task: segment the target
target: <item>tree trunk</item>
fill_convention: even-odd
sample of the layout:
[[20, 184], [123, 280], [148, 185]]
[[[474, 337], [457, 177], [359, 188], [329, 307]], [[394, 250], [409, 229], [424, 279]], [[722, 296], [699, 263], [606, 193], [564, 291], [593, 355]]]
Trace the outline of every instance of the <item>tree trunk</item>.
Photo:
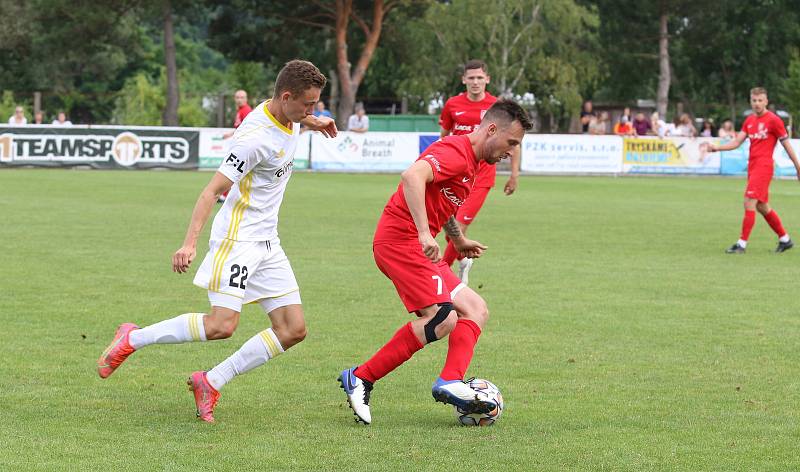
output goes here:
[[659, 54], [659, 74], [657, 96], [657, 110], [661, 119], [666, 120], [666, 115], [668, 107], [668, 99], [670, 86], [671, 76], [669, 56], [668, 16], [662, 3], [662, 11], [660, 17]]
[[327, 105], [329, 110], [333, 113], [338, 113], [337, 109], [339, 101], [338, 95], [339, 93], [339, 84], [338, 75], [335, 69], [331, 69], [329, 72], [330, 84], [330, 91], [331, 91], [329, 103]]
[[345, 128], [349, 117], [353, 112], [357, 91], [363, 79], [375, 50], [378, 45], [385, 13], [383, 0], [375, 0], [373, 6], [373, 16], [371, 26], [361, 25], [365, 32], [366, 39], [358, 61], [352, 71], [348, 56], [347, 31], [353, 7], [352, 0], [336, 0], [336, 22], [335, 29], [337, 64], [337, 68], [340, 87], [339, 101], [337, 109], [337, 126], [343, 129]]
[[171, 0], [164, 0], [163, 5], [164, 35], [164, 53], [167, 78], [166, 103], [162, 118], [163, 125], [168, 126], [178, 126], [179, 87], [178, 84], [176, 60], [176, 52], [174, 38], [171, 4]]

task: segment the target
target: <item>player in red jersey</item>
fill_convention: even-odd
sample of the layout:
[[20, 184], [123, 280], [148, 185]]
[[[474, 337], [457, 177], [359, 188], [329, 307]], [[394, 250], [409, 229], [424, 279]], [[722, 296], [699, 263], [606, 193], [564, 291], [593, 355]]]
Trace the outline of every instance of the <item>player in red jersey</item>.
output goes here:
[[525, 131], [532, 127], [527, 113], [514, 101], [498, 101], [486, 113], [478, 129], [467, 135], [446, 137], [427, 148], [416, 162], [403, 172], [401, 183], [385, 207], [374, 236], [373, 253], [377, 266], [393, 283], [407, 311], [416, 313], [417, 318], [401, 327], [388, 342], [367, 361], [359, 366], [342, 371], [339, 379], [358, 421], [368, 425], [371, 421], [369, 399], [373, 384], [406, 361], [425, 345], [449, 335], [448, 351], [444, 367], [432, 390], [435, 400], [456, 405], [470, 412], [490, 411], [495, 405], [463, 382], [475, 345], [488, 316], [487, 304], [479, 295], [460, 281], [440, 258], [440, 249], [434, 238], [443, 226], [458, 251], [471, 257], [479, 257], [486, 248], [481, 243], [465, 238], [453, 216], [468, 198], [481, 164], [493, 165], [512, 154], [519, 147]]
[[[490, 80], [487, 64], [479, 60], [470, 60], [465, 64], [462, 82], [466, 87], [466, 91], [447, 100], [440, 116], [441, 136], [470, 134], [480, 124], [484, 114], [498, 99], [486, 91], [486, 87]], [[467, 227], [473, 222], [486, 199], [490, 190], [495, 184], [496, 167], [482, 162], [474, 183], [473, 189], [464, 205], [460, 206], [456, 215], [457, 222], [462, 233], [466, 234]], [[457, 257], [459, 261], [459, 277], [464, 283], [468, 283], [468, 272], [474, 260], [458, 253], [452, 243], [448, 243], [444, 256], [445, 262], [449, 267]], [[517, 148], [511, 155], [511, 176], [504, 188], [505, 195], [511, 195], [516, 189], [520, 166], [520, 152]]]
[[744, 120], [741, 130], [731, 142], [719, 146], [709, 145], [709, 152], [734, 150], [739, 147], [746, 139], [750, 139], [747, 186], [744, 196], [745, 213], [740, 238], [735, 244], [726, 250], [727, 253], [744, 253], [750, 233], [755, 223], [755, 211], [760, 212], [774, 232], [778, 235], [779, 241], [775, 252], [781, 253], [791, 249], [794, 245], [777, 214], [769, 205], [769, 187], [774, 171], [773, 152], [776, 144], [779, 140], [794, 164], [800, 180], [800, 163], [789, 141], [789, 136], [781, 119], [767, 109], [768, 99], [766, 89], [759, 87], [750, 90], [750, 102], [753, 113]]

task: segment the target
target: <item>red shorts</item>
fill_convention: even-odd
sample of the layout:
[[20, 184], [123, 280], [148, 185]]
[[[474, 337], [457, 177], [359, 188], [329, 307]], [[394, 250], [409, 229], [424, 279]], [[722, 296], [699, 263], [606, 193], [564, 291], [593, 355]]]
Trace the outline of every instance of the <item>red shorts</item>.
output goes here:
[[453, 291], [460, 290], [461, 282], [448, 266], [443, 262], [436, 264], [427, 259], [422, 251], [420, 243], [414, 241], [389, 244], [378, 244], [373, 246], [373, 255], [378, 267], [393, 283], [401, 300], [409, 312], [416, 312], [420, 309], [440, 303], [451, 302]]
[[456, 220], [464, 224], [468, 225], [473, 222], [485, 201], [491, 188], [489, 187], [474, 187], [463, 204], [458, 210], [456, 214]]
[[772, 168], [767, 172], [754, 172], [748, 176], [747, 186], [744, 197], [758, 200], [759, 202], [768, 203], [769, 197], [769, 188], [772, 177]]

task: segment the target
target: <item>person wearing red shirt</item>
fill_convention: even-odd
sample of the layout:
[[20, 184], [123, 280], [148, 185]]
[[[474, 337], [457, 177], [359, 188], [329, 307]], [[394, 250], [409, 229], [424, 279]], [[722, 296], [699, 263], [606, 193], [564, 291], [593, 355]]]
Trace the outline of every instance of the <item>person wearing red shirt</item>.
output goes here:
[[[223, 139], [228, 139], [232, 137], [236, 130], [252, 110], [248, 103], [248, 99], [247, 92], [243, 90], [237, 90], [234, 95], [235, 103], [237, 107], [237, 113], [233, 125], [234, 130], [227, 132], [223, 135]], [[224, 202], [228, 195], [228, 190], [219, 197], [218, 202], [220, 203]]]
[[755, 223], [755, 211], [760, 212], [779, 239], [775, 252], [781, 253], [791, 249], [794, 245], [777, 214], [769, 205], [769, 187], [774, 171], [773, 152], [776, 144], [779, 140], [794, 164], [800, 180], [800, 163], [789, 141], [789, 136], [781, 119], [767, 109], [768, 99], [766, 89], [759, 87], [750, 90], [750, 102], [753, 113], [746, 118], [739, 133], [729, 142], [720, 146], [710, 145], [708, 149], [711, 152], [732, 150], [738, 148], [746, 139], [750, 139], [747, 186], [744, 196], [744, 206], [745, 210], [740, 239], [725, 252], [733, 254], [745, 252], [750, 233]]
[[458, 251], [471, 257], [479, 257], [487, 247], [465, 237], [455, 219], [456, 212], [468, 199], [481, 165], [493, 166], [501, 160], [511, 156], [520, 145], [525, 131], [532, 126], [526, 111], [513, 101], [497, 101], [485, 114], [478, 129], [467, 135], [447, 136], [428, 147], [416, 161], [402, 175], [401, 183], [386, 205], [378, 224], [373, 241], [373, 255], [378, 268], [392, 281], [405, 308], [418, 317], [401, 327], [387, 343], [363, 364], [342, 371], [339, 380], [357, 420], [365, 424], [371, 423], [369, 400], [374, 383], [408, 360], [425, 345], [449, 335], [448, 350], [444, 367], [431, 389], [435, 400], [455, 405], [469, 412], [486, 412], [495, 408], [494, 403], [471, 388], [463, 380], [472, 358], [475, 344], [488, 317], [488, 308], [483, 298], [459, 280], [441, 258], [435, 236], [443, 227]]
[[[466, 86], [466, 91], [447, 100], [440, 116], [441, 136], [469, 134], [480, 124], [484, 114], [498, 99], [486, 91], [486, 87], [490, 82], [487, 65], [481, 60], [470, 60], [465, 64], [461, 82]], [[490, 190], [495, 184], [496, 166], [481, 163], [472, 191], [465, 204], [459, 207], [456, 220], [462, 233], [466, 234], [467, 226], [473, 222], [486, 199]], [[468, 272], [474, 260], [458, 253], [452, 243], [448, 243], [444, 256], [445, 262], [449, 267], [457, 257], [459, 261], [459, 277], [464, 283], [468, 283]], [[520, 153], [518, 148], [511, 154], [511, 176], [504, 188], [505, 195], [510, 195], [516, 190], [520, 166]]]

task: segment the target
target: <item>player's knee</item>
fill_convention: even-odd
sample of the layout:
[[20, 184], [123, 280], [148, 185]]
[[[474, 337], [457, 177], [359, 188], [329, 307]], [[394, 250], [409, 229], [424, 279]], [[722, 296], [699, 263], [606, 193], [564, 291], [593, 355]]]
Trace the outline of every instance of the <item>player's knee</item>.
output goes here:
[[481, 299], [462, 309], [461, 316], [465, 318], [473, 321], [482, 327], [485, 324], [489, 317], [489, 310], [486, 302], [482, 299]]
[[224, 319], [219, 319], [215, 320], [208, 320], [212, 322], [206, 322], [205, 329], [206, 327], [206, 336], [208, 340], [217, 340], [230, 338], [234, 333], [238, 324], [238, 320]]
[[286, 340], [284, 348], [286, 349], [297, 344], [301, 342], [306, 338], [307, 334], [307, 329], [304, 323], [303, 325], [291, 326], [286, 330]]
[[451, 311], [447, 317], [439, 326], [438, 334], [438, 338], [440, 339], [450, 334], [456, 326], [458, 319], [457, 313], [455, 311]]
[[438, 309], [435, 314], [424, 326], [424, 332], [427, 343], [431, 343], [436, 341], [449, 334], [454, 328], [457, 321], [457, 316], [453, 309], [452, 303], [446, 302], [438, 305]]

